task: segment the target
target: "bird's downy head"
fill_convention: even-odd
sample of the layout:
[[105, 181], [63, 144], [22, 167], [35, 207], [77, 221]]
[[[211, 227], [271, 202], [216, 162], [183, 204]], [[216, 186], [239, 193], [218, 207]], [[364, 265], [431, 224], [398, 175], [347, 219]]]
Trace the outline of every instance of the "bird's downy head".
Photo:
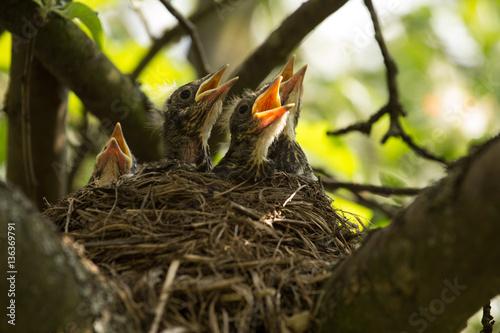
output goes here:
[[96, 158], [96, 162], [92, 176], [90, 181], [94, 181], [99, 186], [105, 186], [116, 182], [120, 176], [134, 173], [136, 166], [136, 162], [125, 140], [120, 123], [117, 123], [110, 138]]
[[274, 139], [281, 131], [286, 122], [288, 112], [295, 104], [281, 105], [279, 93], [279, 89], [282, 78], [281, 75], [263, 91], [242, 98], [235, 108], [231, 116], [230, 123], [231, 140], [238, 144], [249, 145], [253, 147], [252, 157], [258, 161], [266, 160], [267, 152], [270, 145]]
[[220, 85], [221, 79], [228, 65], [225, 65], [215, 72], [195, 81], [182, 86], [175, 90], [172, 95], [168, 98], [164, 105], [165, 130], [174, 128], [178, 130], [178, 135], [183, 135], [189, 137], [199, 136], [205, 144], [213, 127], [222, 110], [222, 104], [225, 97], [238, 78], [236, 77]]

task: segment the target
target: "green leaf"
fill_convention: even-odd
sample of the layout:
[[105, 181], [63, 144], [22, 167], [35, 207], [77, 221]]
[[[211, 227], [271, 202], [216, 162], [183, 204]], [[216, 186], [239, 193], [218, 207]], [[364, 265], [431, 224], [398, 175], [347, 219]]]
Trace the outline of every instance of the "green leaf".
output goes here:
[[386, 186], [397, 187], [405, 187], [406, 183], [400, 178], [392, 174], [385, 172], [380, 172], [379, 177], [382, 185]]
[[69, 19], [79, 19], [89, 30], [91, 34], [99, 49], [102, 50], [103, 46], [103, 32], [101, 23], [96, 12], [86, 5], [82, 3], [76, 2], [70, 2], [63, 10], [59, 11], [62, 15]]

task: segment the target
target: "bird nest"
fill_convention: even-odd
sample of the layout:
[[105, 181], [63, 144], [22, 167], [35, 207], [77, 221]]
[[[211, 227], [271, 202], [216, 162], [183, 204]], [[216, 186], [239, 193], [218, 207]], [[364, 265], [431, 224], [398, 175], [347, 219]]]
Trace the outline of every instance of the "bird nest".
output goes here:
[[342, 254], [351, 254], [359, 232], [356, 224], [350, 222], [331, 207], [331, 200], [325, 195], [321, 184], [304, 178], [282, 173], [260, 182], [231, 183], [212, 174], [181, 170], [164, 170], [158, 169], [120, 180], [116, 186], [104, 187], [87, 186], [48, 208], [43, 214], [85, 248], [85, 253], [100, 269], [111, 285], [119, 289], [128, 312], [137, 322], [143, 331], [155, 330], [165, 332], [225, 332], [280, 331], [303, 332], [311, 328], [321, 300], [323, 283], [331, 275], [330, 268]]

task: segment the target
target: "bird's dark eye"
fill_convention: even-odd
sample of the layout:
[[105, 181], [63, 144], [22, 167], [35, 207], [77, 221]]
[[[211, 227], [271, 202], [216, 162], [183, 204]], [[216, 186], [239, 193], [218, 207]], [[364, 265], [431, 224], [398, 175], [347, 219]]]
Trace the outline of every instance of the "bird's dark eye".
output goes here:
[[180, 96], [182, 99], [186, 99], [190, 97], [191, 95], [191, 91], [189, 90], [183, 90], [180, 95]]
[[248, 109], [248, 105], [243, 105], [239, 107], [239, 113], [241, 114], [245, 113]]

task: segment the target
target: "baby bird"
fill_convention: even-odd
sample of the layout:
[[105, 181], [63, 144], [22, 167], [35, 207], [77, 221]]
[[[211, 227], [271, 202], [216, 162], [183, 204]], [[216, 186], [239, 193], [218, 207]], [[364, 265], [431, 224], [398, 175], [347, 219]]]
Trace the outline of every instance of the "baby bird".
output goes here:
[[280, 87], [280, 94], [283, 104], [293, 103], [296, 105], [288, 111], [290, 113], [284, 129], [273, 143], [269, 150], [269, 158], [275, 162], [276, 166], [276, 170], [298, 175], [304, 176], [313, 180], [318, 180], [309, 164], [306, 156], [296, 139], [295, 129], [298, 123], [302, 104], [301, 101], [303, 90], [303, 81], [307, 67], [307, 65], [304, 66], [293, 75], [293, 68], [295, 56], [293, 56], [283, 69], [279, 75], [283, 76], [283, 81]]
[[120, 176], [134, 173], [137, 166], [136, 162], [125, 140], [120, 123], [118, 122], [115, 127], [113, 132], [110, 138], [96, 158], [96, 163], [91, 177], [89, 183], [93, 182], [97, 186], [106, 186], [116, 182]]
[[217, 71], [202, 78], [182, 86], [175, 90], [164, 104], [163, 113], [164, 120], [162, 134], [166, 159], [189, 163], [194, 165], [198, 171], [209, 171], [212, 166], [208, 144], [208, 139], [214, 125], [222, 110], [222, 103], [228, 92], [238, 78], [236, 77], [219, 86], [222, 77], [228, 65], [225, 65]]
[[261, 89], [257, 92], [248, 93], [237, 102], [230, 117], [229, 124], [231, 139], [228, 151], [218, 164], [214, 167], [213, 172], [221, 177], [236, 180], [248, 180], [258, 181], [273, 175], [275, 167], [273, 162], [267, 159], [268, 149], [274, 139], [284, 127], [288, 112], [295, 104], [281, 105], [279, 95], [279, 89], [282, 78], [281, 76], [266, 88]]

